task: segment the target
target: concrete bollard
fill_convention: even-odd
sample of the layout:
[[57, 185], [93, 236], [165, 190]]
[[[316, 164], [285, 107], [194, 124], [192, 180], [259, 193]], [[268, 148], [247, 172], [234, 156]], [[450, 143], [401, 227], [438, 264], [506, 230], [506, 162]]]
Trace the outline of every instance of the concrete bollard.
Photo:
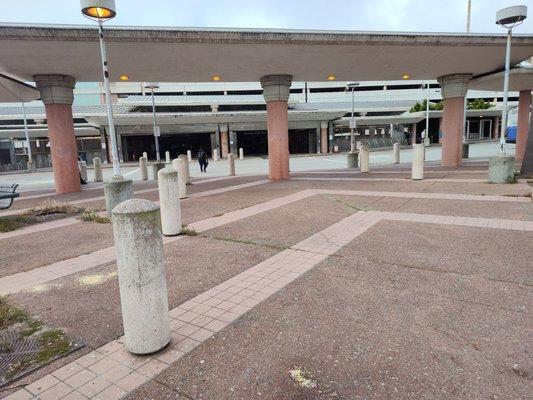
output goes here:
[[180, 198], [179, 191], [178, 172], [172, 166], [168, 166], [163, 169], [158, 171], [158, 182], [160, 209], [162, 232], [164, 236], [171, 236], [178, 235], [181, 231], [182, 226], [181, 223]]
[[219, 159], [219, 154], [218, 149], [214, 149], [213, 152], [213, 161], [218, 161]]
[[170, 164], [171, 162], [170, 153], [171, 152], [167, 151], [165, 153], [165, 162], [166, 164]]
[[488, 183], [498, 183], [502, 184], [507, 183], [513, 183], [516, 181], [515, 174], [515, 157], [508, 155], [498, 155], [489, 157]]
[[244, 152], [243, 148], [239, 148], [239, 159], [242, 160], [244, 159]]
[[144, 180], [148, 180], [148, 167], [147, 158], [144, 156], [143, 156], [139, 158], [139, 164], [141, 179]]
[[93, 158], [94, 178], [94, 182], [101, 182], [103, 181], [103, 177], [102, 168], [101, 159], [97, 157], [98, 158]]
[[400, 144], [397, 142], [395, 142], [393, 146], [393, 164], [399, 164], [400, 162]]
[[124, 344], [127, 350], [134, 354], [148, 354], [156, 352], [166, 346], [170, 341], [170, 327], [168, 311], [168, 301], [159, 206], [149, 201], [142, 199], [131, 199], [120, 204], [113, 209], [112, 219], [117, 258], [117, 266], [124, 334]]
[[235, 176], [235, 157], [233, 153], [228, 153], [228, 175], [231, 176]]
[[424, 171], [424, 144], [413, 144], [412, 170], [412, 180], [422, 180]]
[[465, 143], [463, 143], [462, 146], [462, 159], [469, 158], [469, 144]]
[[158, 171], [164, 168], [165, 168], [165, 164], [160, 162], [158, 163], [156, 162], [152, 164], [152, 169], [153, 179], [156, 180], [157, 180], [158, 176]]
[[190, 167], [189, 165], [187, 156], [183, 155], [179, 155], [178, 158], [183, 160], [184, 161], [185, 169], [185, 175], [186, 183], [189, 184], [190, 180]]
[[143, 152], [143, 158], [144, 156], [147, 160], [148, 159], [147, 152]]
[[192, 161], [192, 154], [191, 150], [187, 150], [187, 158], [189, 163], [193, 162]]
[[87, 165], [86, 161], [80, 161], [78, 162], [80, 173], [81, 179], [85, 182], [89, 181], [88, 180], [87, 171]]
[[186, 172], [186, 168], [189, 164], [182, 158], [178, 157], [172, 161], [172, 166], [174, 170], [178, 172], [178, 186], [179, 198], [182, 199], [187, 197], [187, 190], [186, 183], [187, 185]]
[[119, 204], [125, 201], [133, 198], [133, 185], [132, 180], [126, 180], [121, 176], [114, 176], [111, 181], [104, 183], [104, 189], [105, 201], [107, 213], [110, 217], [112, 214], [112, 210]]
[[349, 152], [347, 155], [347, 168], [356, 168], [358, 167], [358, 163], [359, 155], [358, 151], [354, 151], [356, 152]]
[[361, 172], [365, 173], [370, 171], [369, 164], [369, 150], [368, 146], [364, 145], [360, 147], [360, 166]]

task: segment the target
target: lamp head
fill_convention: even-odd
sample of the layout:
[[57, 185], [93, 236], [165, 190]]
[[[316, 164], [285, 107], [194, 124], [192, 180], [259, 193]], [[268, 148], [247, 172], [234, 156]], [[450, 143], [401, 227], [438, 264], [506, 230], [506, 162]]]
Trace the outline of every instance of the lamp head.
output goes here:
[[116, 13], [115, 0], [80, 0], [80, 3], [82, 14], [90, 18], [105, 20], [111, 19], [115, 17]]
[[154, 82], [150, 82], [152, 83], [147, 83], [144, 87], [149, 90], [154, 91], [158, 89], [159, 89], [159, 84]]
[[527, 18], [527, 6], [519, 5], [505, 8], [497, 11], [496, 16], [496, 24], [504, 26], [504, 27], [511, 28], [519, 24]]

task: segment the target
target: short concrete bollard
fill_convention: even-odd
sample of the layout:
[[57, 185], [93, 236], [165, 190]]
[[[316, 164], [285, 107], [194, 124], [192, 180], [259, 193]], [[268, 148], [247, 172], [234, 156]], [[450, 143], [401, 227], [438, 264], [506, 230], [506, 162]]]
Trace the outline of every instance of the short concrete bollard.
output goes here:
[[213, 152], [213, 161], [218, 161], [219, 159], [219, 154], [218, 149], [214, 149]]
[[235, 157], [233, 153], [228, 153], [228, 175], [231, 176], [235, 176]]
[[141, 177], [142, 180], [148, 180], [148, 165], [147, 158], [144, 156], [143, 156], [139, 158], [139, 165]]
[[144, 156], [147, 160], [148, 159], [147, 152], [143, 152], [143, 158]]
[[192, 161], [192, 154], [191, 150], [187, 150], [187, 158], [189, 163], [193, 162]]
[[188, 163], [182, 158], [178, 157], [172, 161], [172, 166], [174, 170], [178, 172], [178, 187], [179, 199], [183, 199], [187, 197], [187, 189], [186, 185], [187, 183], [186, 174], [186, 170]]
[[165, 153], [165, 162], [166, 164], [170, 164], [171, 162], [170, 153], [171, 152], [167, 151]]
[[243, 148], [239, 148], [239, 159], [242, 160], [244, 159], [244, 152]]
[[489, 168], [488, 183], [513, 183], [516, 181], [515, 174], [515, 157], [508, 155], [497, 155], [489, 158]]
[[152, 164], [152, 169], [153, 179], [156, 180], [157, 180], [158, 176], [158, 171], [164, 168], [165, 168], [165, 164], [160, 162], [156, 162]]
[[422, 180], [424, 172], [424, 144], [414, 144], [413, 147], [412, 171], [412, 180]]
[[101, 159], [97, 157], [95, 158], [93, 158], [94, 178], [94, 182], [101, 182], [103, 181], [103, 177]]
[[133, 198], [133, 185], [132, 180], [126, 180], [121, 176], [114, 176], [111, 181], [104, 183], [104, 189], [105, 201], [107, 213], [110, 217], [112, 214], [112, 210], [119, 204], [125, 201]]
[[183, 160], [185, 164], [185, 174], [186, 183], [189, 184], [190, 180], [190, 169], [187, 156], [185, 155], [179, 155], [178, 158]]
[[399, 164], [400, 162], [400, 144], [397, 142], [395, 142], [393, 146], [393, 164]]
[[359, 155], [358, 151], [354, 151], [356, 152], [349, 152], [347, 155], [347, 168], [356, 168], [358, 167], [358, 163]]
[[128, 351], [134, 354], [150, 354], [162, 349], [170, 342], [170, 327], [168, 311], [168, 301], [159, 206], [149, 201], [142, 199], [131, 199], [120, 204], [113, 209], [112, 219], [117, 258], [117, 266], [124, 334], [124, 345]]
[[370, 171], [369, 164], [369, 150], [368, 146], [364, 145], [360, 147], [360, 168], [362, 173], [366, 173]]
[[469, 144], [465, 143], [463, 143], [462, 146], [462, 158], [465, 159], [469, 158]]
[[178, 172], [172, 166], [168, 166], [158, 172], [158, 184], [162, 232], [164, 236], [174, 236], [179, 234], [182, 228], [181, 221], [180, 201], [178, 176]]
[[78, 162], [79, 166], [81, 179], [86, 182], [88, 181], [87, 169], [87, 165], [86, 161], [80, 161]]

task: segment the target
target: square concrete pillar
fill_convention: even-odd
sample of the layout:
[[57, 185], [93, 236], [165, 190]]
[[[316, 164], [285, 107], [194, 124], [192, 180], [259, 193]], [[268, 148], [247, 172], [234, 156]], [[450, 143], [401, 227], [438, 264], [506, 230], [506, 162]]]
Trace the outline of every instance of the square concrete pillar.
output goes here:
[[64, 75], [36, 75], [34, 78], [42, 100], [45, 105], [46, 115], [47, 120], [54, 177], [55, 188], [57, 194], [77, 192], [81, 191], [80, 176], [78, 165], [78, 156], [77, 145], [75, 137], [72, 111], [73, 91], [76, 82], [73, 77]]
[[444, 107], [443, 111], [442, 130], [442, 150], [441, 165], [451, 167], [461, 165], [462, 157], [462, 145], [464, 129], [464, 101], [468, 88], [468, 84], [472, 76], [471, 74], [453, 74], [437, 78], [441, 86]]
[[328, 123], [327, 121], [323, 121], [322, 120], [320, 130], [321, 128], [321, 138], [320, 142], [321, 146], [321, 153], [323, 154], [327, 154], [328, 152]]
[[529, 125], [530, 114], [531, 110], [532, 98], [532, 94], [531, 90], [524, 90], [519, 92], [519, 98], [518, 117], [517, 126], [516, 147], [515, 158], [517, 162], [521, 162], [524, 158], [525, 150], [528, 137]]
[[229, 134], [228, 132], [229, 130], [227, 125], [222, 125], [220, 128], [220, 141], [221, 153], [220, 153], [222, 158], [227, 158], [227, 156], [229, 152]]
[[288, 75], [269, 75], [261, 78], [261, 84], [263, 88], [263, 93], [267, 106], [267, 127], [268, 145], [269, 167], [269, 178], [273, 180], [281, 180], [289, 178], [289, 151], [288, 128], [288, 108], [287, 104], [290, 93], [290, 88], [292, 81], [292, 76]]

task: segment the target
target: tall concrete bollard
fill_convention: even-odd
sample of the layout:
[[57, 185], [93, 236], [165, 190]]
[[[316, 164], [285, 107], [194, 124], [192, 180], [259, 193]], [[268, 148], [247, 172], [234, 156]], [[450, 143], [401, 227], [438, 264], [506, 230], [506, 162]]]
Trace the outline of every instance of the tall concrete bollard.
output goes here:
[[187, 158], [189, 163], [193, 162], [192, 161], [192, 154], [191, 150], [187, 150]]
[[158, 176], [158, 171], [164, 168], [165, 168], [165, 164], [161, 162], [156, 162], [152, 164], [152, 169], [153, 179], [156, 180], [157, 180]]
[[86, 182], [88, 181], [87, 169], [87, 165], [86, 161], [80, 161], [78, 162], [80, 173], [81, 179]]
[[395, 142], [393, 146], [393, 164], [399, 164], [400, 162], [400, 144], [397, 142]]
[[369, 150], [368, 146], [364, 145], [360, 147], [360, 166], [361, 172], [365, 173], [370, 171], [369, 164]]
[[184, 161], [185, 169], [185, 175], [186, 183], [189, 184], [190, 180], [190, 169], [187, 156], [183, 155], [179, 155], [178, 158], [183, 160]]
[[94, 182], [101, 182], [103, 181], [103, 177], [101, 159], [97, 157], [95, 158], [93, 158], [94, 178]]
[[424, 171], [424, 144], [413, 144], [412, 170], [412, 180], [422, 180]]
[[219, 159], [219, 154], [218, 149], [214, 149], [213, 152], [213, 161], [218, 161]]
[[235, 176], [235, 157], [233, 153], [228, 153], [228, 175], [231, 176]]
[[239, 159], [242, 160], [244, 159], [244, 152], [243, 148], [239, 148]]
[[179, 191], [178, 172], [172, 166], [168, 166], [158, 172], [158, 183], [160, 207], [162, 232], [166, 236], [171, 236], [178, 235], [181, 231], [182, 226], [181, 221], [180, 200]]
[[347, 168], [357, 168], [358, 166], [358, 161], [359, 155], [358, 151], [353, 151], [355, 152], [349, 152], [347, 155]]
[[186, 183], [187, 185], [186, 172], [186, 168], [189, 164], [182, 158], [178, 157], [172, 161], [172, 166], [174, 170], [178, 172], [178, 186], [179, 198], [182, 199], [187, 197], [187, 190]]
[[133, 198], [133, 185], [132, 180], [126, 180], [121, 176], [114, 176], [111, 181], [104, 183], [104, 189], [105, 201], [107, 213], [110, 217], [112, 214], [112, 210], [119, 204], [125, 201]]
[[168, 309], [168, 302], [159, 207], [150, 201], [142, 199], [131, 199], [120, 204], [113, 209], [112, 219], [117, 258], [117, 266], [124, 333], [124, 345], [129, 352], [136, 354], [148, 354], [156, 352], [166, 346], [170, 341], [170, 331]]
[[170, 152], [168, 151], [166, 151], [165, 154], [165, 163], [167, 164], [171, 164]]
[[139, 164], [141, 179], [144, 180], [148, 180], [148, 165], [147, 158], [144, 156], [143, 156], [139, 158]]
[[516, 181], [515, 174], [515, 157], [508, 155], [498, 155], [489, 157], [489, 166], [488, 183], [513, 183]]

